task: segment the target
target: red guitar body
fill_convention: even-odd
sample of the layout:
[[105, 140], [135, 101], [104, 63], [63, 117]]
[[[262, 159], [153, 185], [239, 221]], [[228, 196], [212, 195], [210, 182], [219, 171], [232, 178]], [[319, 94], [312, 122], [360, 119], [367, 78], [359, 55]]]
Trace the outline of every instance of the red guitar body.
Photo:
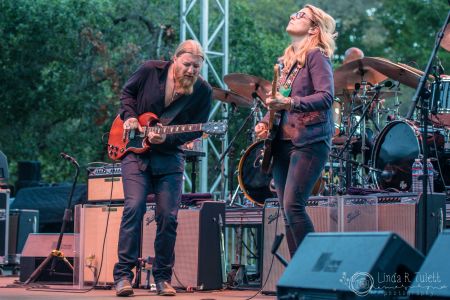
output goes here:
[[[123, 126], [124, 122], [118, 115], [113, 122], [109, 135], [108, 144], [108, 155], [111, 159], [115, 160], [119, 160], [123, 158], [123, 156], [129, 152], [137, 153], [138, 154], [143, 153], [149, 150], [150, 146], [147, 139], [145, 134], [140, 133], [137, 129], [131, 131], [128, 135], [124, 130]], [[155, 125], [159, 120], [157, 116], [151, 112], [147, 112], [139, 116], [138, 120], [141, 126], [146, 128]]]

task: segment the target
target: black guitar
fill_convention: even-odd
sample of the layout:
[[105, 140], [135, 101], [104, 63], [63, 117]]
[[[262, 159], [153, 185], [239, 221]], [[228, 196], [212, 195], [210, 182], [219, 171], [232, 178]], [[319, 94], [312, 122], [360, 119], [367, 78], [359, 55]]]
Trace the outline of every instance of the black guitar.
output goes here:
[[[272, 154], [273, 144], [278, 131], [281, 120], [281, 113], [273, 110], [269, 110], [269, 114], [268, 133], [267, 137], [264, 141], [263, 154], [262, 153], [261, 168], [262, 172], [267, 174], [271, 173], [272, 165]], [[277, 90], [277, 82], [279, 74], [278, 64], [275, 64], [274, 69], [274, 74], [272, 84], [272, 97], [275, 97]]]

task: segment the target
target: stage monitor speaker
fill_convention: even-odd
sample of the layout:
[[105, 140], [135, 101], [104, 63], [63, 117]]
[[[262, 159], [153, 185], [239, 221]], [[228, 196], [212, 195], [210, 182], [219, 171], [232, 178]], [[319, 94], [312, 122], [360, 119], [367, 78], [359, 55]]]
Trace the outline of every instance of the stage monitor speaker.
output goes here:
[[[175, 261], [171, 283], [174, 287], [186, 288], [191, 287], [205, 290], [222, 289], [222, 274], [220, 244], [219, 215], [225, 222], [225, 206], [224, 202], [212, 201], [206, 201], [201, 203], [199, 208], [187, 209], [180, 209], [178, 213], [178, 219], [177, 238], [175, 248]], [[154, 242], [156, 229], [154, 205], [148, 205], [144, 220], [143, 229], [142, 252], [142, 257], [145, 258], [149, 257], [154, 258]], [[145, 279], [143, 275], [141, 283]]]
[[448, 257], [450, 246], [450, 230], [446, 230], [440, 234], [432, 246], [419, 271], [417, 272], [408, 292], [410, 299], [450, 299], [450, 270], [448, 262]]
[[[445, 194], [436, 193], [427, 196], [427, 215], [423, 217], [423, 207], [424, 203], [422, 194], [412, 193], [391, 193], [389, 194], [380, 194], [372, 195], [378, 197], [378, 231], [390, 231], [395, 232], [411, 245], [423, 253], [426, 254], [438, 235], [444, 228], [446, 210], [445, 201]], [[424, 230], [426, 234], [426, 241], [423, 240]], [[423, 225], [425, 221], [426, 226]]]
[[8, 264], [8, 248], [9, 236], [8, 238], [9, 232], [9, 200], [10, 194], [9, 190], [4, 189], [0, 189], [0, 264]]
[[[50, 234], [34, 233], [30, 233], [23, 248], [22, 254], [20, 258], [20, 281], [23, 282], [27, 280], [34, 271], [47, 257], [56, 247], [58, 242], [59, 234], [54, 233]], [[47, 267], [36, 280], [42, 282], [58, 282], [73, 283], [73, 273], [67, 265], [61, 261], [58, 261], [55, 269], [57, 274], [49, 275], [48, 269], [52, 265], [47, 263]], [[74, 235], [66, 233], [63, 237], [60, 249], [68, 260], [73, 264], [74, 250], [75, 252], [74, 243]]]
[[424, 259], [423, 255], [409, 245], [396, 234], [388, 232], [356, 232], [352, 233], [316, 233], [308, 234], [300, 246], [277, 284], [277, 295], [279, 299], [356, 299], [365, 296], [369, 298], [377, 296], [406, 296], [406, 290], [415, 274], [419, 269]]
[[[266, 200], [263, 215], [263, 228], [262, 271], [261, 275], [262, 289], [262, 293], [267, 294], [274, 294], [276, 291], [276, 283], [284, 271], [284, 267], [271, 253], [272, 245], [276, 235], [285, 234], [285, 227], [278, 200], [275, 198]], [[317, 232], [332, 232], [338, 230], [337, 209], [336, 204], [331, 197], [326, 197], [319, 196], [311, 197], [307, 202], [307, 211]], [[285, 259], [289, 260], [290, 256], [285, 236], [278, 250], [278, 251]]]
[[39, 210], [17, 209], [10, 209], [9, 214], [9, 257], [14, 256], [21, 253], [29, 234], [32, 233], [37, 233], [39, 226]]
[[123, 206], [112, 206], [87, 204], [85, 205], [75, 205], [75, 232], [77, 237], [76, 241], [75, 270], [74, 272], [75, 276], [74, 284], [81, 288], [92, 285], [98, 276], [97, 285], [110, 285], [114, 283], [113, 272], [114, 266], [118, 261], [118, 246], [120, 225], [123, 212]]

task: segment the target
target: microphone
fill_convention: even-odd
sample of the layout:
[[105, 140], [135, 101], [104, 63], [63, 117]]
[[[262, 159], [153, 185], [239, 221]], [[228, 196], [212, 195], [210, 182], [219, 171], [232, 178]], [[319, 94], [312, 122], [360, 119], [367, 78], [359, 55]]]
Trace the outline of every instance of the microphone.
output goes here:
[[381, 89], [382, 88], [386, 87], [388, 88], [393, 86], [393, 82], [389, 80], [385, 81], [385, 82], [381, 84], [377, 84], [373, 85], [370, 89], [370, 91], [376, 91]]
[[63, 152], [61, 152], [60, 155], [60, 157], [76, 165], [78, 165], [77, 161], [71, 156]]

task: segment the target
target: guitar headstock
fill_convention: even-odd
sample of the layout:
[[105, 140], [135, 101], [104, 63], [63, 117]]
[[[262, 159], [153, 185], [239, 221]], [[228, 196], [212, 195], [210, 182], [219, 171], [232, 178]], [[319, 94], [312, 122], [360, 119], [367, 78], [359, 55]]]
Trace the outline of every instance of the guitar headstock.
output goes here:
[[224, 121], [220, 121], [222, 122], [210, 122], [202, 124], [202, 131], [208, 134], [215, 135], [222, 135], [226, 133], [228, 128], [228, 126], [226, 122]]

